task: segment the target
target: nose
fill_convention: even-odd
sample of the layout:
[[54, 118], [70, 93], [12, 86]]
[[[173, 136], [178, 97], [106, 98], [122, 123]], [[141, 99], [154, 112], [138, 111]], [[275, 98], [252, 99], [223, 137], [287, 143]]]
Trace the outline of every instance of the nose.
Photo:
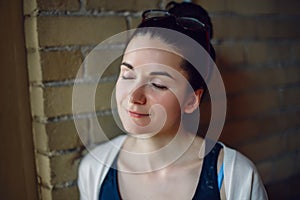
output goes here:
[[137, 88], [131, 93], [130, 100], [131, 103], [136, 104], [142, 105], [146, 104], [147, 100], [146, 96], [145, 95], [145, 90], [144, 86], [140, 86], [142, 87]]

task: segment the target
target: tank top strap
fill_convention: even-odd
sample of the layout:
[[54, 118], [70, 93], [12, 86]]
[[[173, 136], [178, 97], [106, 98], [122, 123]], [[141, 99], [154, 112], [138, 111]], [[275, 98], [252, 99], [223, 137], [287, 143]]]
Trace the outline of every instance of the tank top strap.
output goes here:
[[[216, 143], [212, 150], [205, 156], [197, 188], [193, 198], [193, 200], [220, 200], [220, 194], [218, 186], [217, 163], [219, 153], [223, 145]], [[101, 186], [99, 196], [99, 200], [105, 200], [109, 199], [114, 200], [121, 200], [120, 194], [118, 186], [116, 163], [116, 158], [104, 180]]]
[[100, 188], [99, 198], [97, 199], [102, 200], [121, 200], [121, 199], [118, 186], [117, 171], [117, 160], [118, 156], [117, 156], [114, 161], [107, 174]]
[[222, 147], [222, 145], [218, 143], [217, 142], [210, 152], [206, 155], [204, 159], [200, 176], [200, 178], [193, 200], [197, 200], [201, 199], [206, 200], [220, 200], [220, 192], [218, 186], [217, 162], [218, 160], [219, 153]]

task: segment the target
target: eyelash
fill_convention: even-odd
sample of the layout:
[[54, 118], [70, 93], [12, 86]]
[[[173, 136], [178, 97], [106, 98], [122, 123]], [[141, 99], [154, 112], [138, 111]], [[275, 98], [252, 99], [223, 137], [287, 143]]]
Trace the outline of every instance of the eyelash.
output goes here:
[[133, 77], [126, 77], [122, 75], [121, 78], [125, 80], [131, 80], [135, 78]]
[[153, 84], [151, 85], [158, 89], [163, 90], [167, 90], [168, 88], [166, 86], [154, 83], [150, 83]]
[[[160, 90], [167, 90], [168, 88], [166, 86], [155, 83], [150, 83], [152, 86]], [[123, 75], [120, 77], [124, 80], [131, 80], [135, 78], [133, 77], [127, 77]]]

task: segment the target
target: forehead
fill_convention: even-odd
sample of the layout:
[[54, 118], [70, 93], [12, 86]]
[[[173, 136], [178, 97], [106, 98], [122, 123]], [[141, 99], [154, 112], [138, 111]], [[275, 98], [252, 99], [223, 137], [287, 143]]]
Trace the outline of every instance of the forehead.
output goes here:
[[178, 54], [179, 50], [175, 46], [170, 44], [158, 36], [151, 36], [150, 32], [145, 34], [139, 34], [133, 37], [129, 43], [127, 47], [127, 50], [132, 50], [142, 48], [155, 48], [160, 49]]
[[156, 63], [160, 65], [165, 65], [174, 69], [182, 71], [180, 66], [182, 62], [182, 57], [177, 52], [175, 47], [165, 42], [161, 39], [157, 37], [152, 37], [149, 35], [138, 35], [133, 38], [129, 43], [127, 47], [123, 57], [123, 61], [128, 62], [135, 67], [137, 67], [141, 65], [154, 64]]

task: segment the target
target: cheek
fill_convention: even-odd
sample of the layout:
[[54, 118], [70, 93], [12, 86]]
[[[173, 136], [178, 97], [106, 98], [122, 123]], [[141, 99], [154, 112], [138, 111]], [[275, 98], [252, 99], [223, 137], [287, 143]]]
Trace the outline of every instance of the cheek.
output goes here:
[[152, 96], [154, 97], [153, 101], [163, 106], [168, 114], [169, 115], [171, 115], [180, 112], [181, 108], [180, 103], [177, 98], [173, 93], [169, 93], [164, 95], [158, 96]]
[[121, 100], [125, 98], [128, 94], [128, 90], [127, 92], [128, 88], [127, 85], [119, 81], [117, 81], [116, 86], [116, 90], [115, 92], [117, 104], [119, 104]]

